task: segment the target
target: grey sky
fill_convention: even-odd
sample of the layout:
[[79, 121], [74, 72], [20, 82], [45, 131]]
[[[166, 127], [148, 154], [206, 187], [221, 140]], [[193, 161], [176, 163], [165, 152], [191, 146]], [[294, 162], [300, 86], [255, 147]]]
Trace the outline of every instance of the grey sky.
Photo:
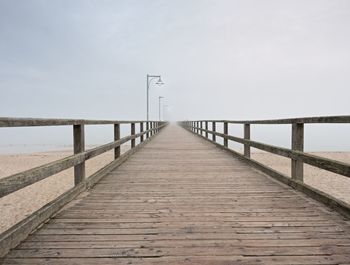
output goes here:
[[157, 97], [162, 94], [170, 108], [166, 114], [168, 119], [251, 119], [325, 115], [349, 114], [350, 76], [350, 1], [298, 0], [283, 1], [185, 0], [168, 1], [164, 0], [114, 1], [48, 1], [0, 0], [0, 89], [1, 93], [0, 116], [51, 117], [123, 119], [144, 119], [146, 114], [145, 74], [162, 74], [165, 85], [161, 87], [153, 86], [151, 92], [151, 118], [157, 118]]

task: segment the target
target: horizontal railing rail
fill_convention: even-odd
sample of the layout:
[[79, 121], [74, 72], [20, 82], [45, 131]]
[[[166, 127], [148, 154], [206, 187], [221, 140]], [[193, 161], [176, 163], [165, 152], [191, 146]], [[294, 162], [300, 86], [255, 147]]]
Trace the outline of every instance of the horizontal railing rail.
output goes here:
[[[312, 189], [313, 193], [322, 194], [304, 183], [304, 163], [325, 170], [348, 177], [350, 177], [350, 164], [304, 152], [304, 124], [326, 124], [343, 123], [350, 124], [350, 115], [345, 116], [333, 116], [311, 117], [284, 119], [262, 120], [243, 120], [239, 121], [227, 120], [206, 120], [184, 121], [180, 122], [181, 126], [194, 133], [201, 136], [210, 141], [230, 151], [239, 157], [243, 158], [253, 165], [262, 169], [269, 174], [276, 176], [278, 179], [294, 186], [302, 185], [302, 188]], [[291, 149], [272, 145], [256, 141], [250, 139], [252, 124], [269, 124], [273, 125], [282, 124], [291, 124]], [[251, 158], [251, 147], [291, 159], [291, 182], [285, 178], [286, 176], [266, 166]], [[237, 137], [229, 134], [229, 124], [243, 124], [244, 137]], [[243, 144], [244, 150], [243, 155], [229, 148], [228, 142], [231, 141]], [[217, 131], [217, 124], [222, 124], [222, 132]], [[217, 141], [217, 136], [224, 140], [222, 144]], [[347, 211], [350, 215], [349, 206], [344, 204]], [[211, 124], [211, 129], [208, 128]]]
[[233, 124], [280, 124], [307, 123], [350, 123], [350, 115], [343, 115], [341, 116], [330, 116], [308, 117], [295, 118], [277, 119], [255, 120], [199, 120], [197, 121], [218, 122], [225, 122]]
[[[118, 124], [122, 124], [141, 123], [141, 122], [145, 123], [147, 121], [140, 120], [130, 121], [108, 120], [97, 120], [75, 119], [63, 119], [29, 118], [18, 118], [4, 117], [0, 117], [0, 127], [19, 127], [42, 126], [56, 126], [79, 125], [99, 125]], [[159, 122], [157, 121], [148, 121], [151, 122]]]

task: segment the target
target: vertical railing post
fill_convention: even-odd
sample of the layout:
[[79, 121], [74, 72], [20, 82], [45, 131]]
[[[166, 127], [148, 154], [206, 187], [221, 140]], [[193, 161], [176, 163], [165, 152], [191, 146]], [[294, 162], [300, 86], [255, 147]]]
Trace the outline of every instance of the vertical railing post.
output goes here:
[[[246, 140], [250, 140], [250, 124], [244, 124], [244, 139]], [[250, 145], [244, 144], [244, 156], [248, 158], [250, 158]]]
[[[131, 136], [134, 136], [135, 134], [135, 123], [131, 123]], [[135, 146], [135, 138], [133, 139], [131, 139], [131, 148], [134, 148]]]
[[[78, 125], [73, 125], [73, 132], [74, 150], [74, 154], [77, 154], [85, 151], [85, 141], [84, 130], [84, 126], [85, 125], [82, 124]], [[77, 185], [85, 179], [85, 161], [81, 163], [74, 166], [74, 181], [75, 185]]]
[[202, 132], [203, 126], [203, 121], [200, 121], [200, 130], [201, 128], [200, 133], [201, 137], [203, 134], [203, 130]]
[[213, 133], [212, 135], [212, 139], [215, 143], [216, 139], [216, 134], [215, 136], [216, 128], [216, 123], [214, 120], [212, 123], [212, 129]]
[[[143, 132], [143, 122], [140, 122], [140, 133], [144, 133]], [[144, 136], [145, 135], [141, 134], [140, 139], [141, 144], [144, 140]]]
[[[114, 141], [116, 141], [120, 140], [120, 124], [114, 124]], [[120, 157], [121, 152], [121, 148], [122, 147], [118, 146], [114, 148], [114, 158], [116, 159]]]
[[[223, 125], [224, 134], [227, 135], [228, 135], [228, 123], [226, 122], [224, 122]], [[228, 139], [226, 138], [224, 138], [224, 146], [227, 147], [228, 147]]]
[[208, 121], [205, 121], [205, 128], [206, 132], [205, 133], [205, 137], [208, 138]]
[[146, 131], [147, 131], [146, 135], [146, 139], [150, 138], [149, 137], [149, 130], [148, 132], [149, 128], [149, 121], [146, 121]]
[[[304, 151], [304, 124], [302, 123], [293, 123], [292, 126], [292, 150], [297, 151]], [[303, 162], [300, 160], [296, 159], [292, 159], [291, 164], [291, 175], [292, 179], [297, 180], [303, 182]]]

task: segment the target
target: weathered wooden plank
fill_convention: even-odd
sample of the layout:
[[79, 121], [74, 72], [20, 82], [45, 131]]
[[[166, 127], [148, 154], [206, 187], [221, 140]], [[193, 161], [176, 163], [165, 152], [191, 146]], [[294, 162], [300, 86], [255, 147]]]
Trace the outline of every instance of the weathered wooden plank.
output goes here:
[[56, 126], [79, 125], [96, 125], [119, 124], [126, 124], [143, 122], [144, 121], [136, 120], [125, 121], [117, 120], [95, 120], [73, 119], [54, 119], [32, 118], [20, 118], [4, 117], [0, 117], [0, 127], [20, 127], [43, 126]]
[[294, 238], [294, 240], [289, 240], [292, 238], [282, 239], [273, 239], [275, 240], [267, 239], [200, 239], [156, 240], [152, 239], [146, 240], [142, 240], [142, 238], [138, 238], [135, 240], [122, 240], [118, 239], [110, 240], [103, 240], [103, 237], [100, 241], [96, 240], [82, 241], [27, 241], [22, 243], [17, 249], [35, 249], [39, 248], [44, 249], [68, 249], [91, 248], [136, 248], [142, 246], [149, 248], [154, 247], [201, 247], [205, 248], [210, 247], [226, 247], [232, 245], [243, 247], [258, 247], [262, 246], [271, 247], [303, 247], [307, 246], [312, 247], [319, 247], [325, 244], [335, 246], [349, 246], [349, 239], [326, 238], [320, 239], [314, 239]]
[[[174, 257], [174, 256], [150, 258], [115, 258], [117, 257], [109, 258], [64, 258], [64, 264], [87, 265], [103, 264], [106, 265], [113, 265], [117, 264], [122, 265], [128, 265], [132, 264], [137, 265], [161, 265], [165, 264], [170, 265], [188, 264], [195, 265], [225, 265], [229, 264], [242, 265], [254, 265], [258, 264], [281, 265], [288, 265], [292, 264], [297, 265], [308, 265], [312, 264], [327, 265], [332, 265], [347, 264], [350, 257], [349, 255], [322, 255], [314, 256], [316, 255], [298, 256], [271, 256], [249, 257], [245, 257], [240, 255], [222, 256], [217, 255], [213, 256], [202, 256], [198, 257], [190, 256], [186, 256]], [[16, 258], [12, 259], [6, 259], [4, 264], [29, 264], [62, 265], [62, 259], [50, 258], [35, 258], [27, 259]]]
[[216, 255], [221, 256], [232, 256], [240, 255], [248, 257], [249, 256], [283, 256], [322, 255], [336, 255], [350, 253], [350, 246], [307, 246], [301, 247], [279, 246], [269, 247], [265, 246], [255, 247], [247, 247], [245, 248], [233, 246], [221, 247], [212, 247], [208, 248], [202, 247], [179, 247], [175, 248], [157, 247], [152, 247], [148, 248], [143, 246], [136, 248], [103, 248], [99, 249], [91, 248], [86, 249], [82, 248], [78, 249], [17, 249], [11, 251], [7, 257], [8, 258], [49, 258], [53, 257], [58, 258], [94, 258], [98, 257], [103, 258], [111, 258], [116, 257], [120, 258], [153, 257], [178, 256], [212, 256]]
[[234, 239], [239, 240], [270, 240], [268, 241], [283, 240], [320, 239], [318, 240], [329, 239], [340, 239], [349, 240], [349, 236], [342, 232], [312, 232], [290, 233], [246, 233], [232, 234], [226, 232], [224, 233], [189, 233], [185, 235], [183, 234], [176, 234], [168, 235], [170, 234], [150, 235], [137, 234], [131, 235], [118, 235], [117, 237], [114, 235], [81, 235], [83, 234], [75, 235], [41, 235], [35, 234], [29, 235], [28, 239], [24, 242], [104, 242], [113, 241], [117, 239], [121, 241], [138, 241], [140, 244], [146, 241], [155, 241], [178, 240], [230, 240]]
[[350, 115], [343, 115], [339, 116], [330, 116], [308, 117], [294, 118], [280, 119], [258, 120], [206, 120], [209, 122], [227, 122], [233, 124], [280, 124], [307, 123], [350, 123]]

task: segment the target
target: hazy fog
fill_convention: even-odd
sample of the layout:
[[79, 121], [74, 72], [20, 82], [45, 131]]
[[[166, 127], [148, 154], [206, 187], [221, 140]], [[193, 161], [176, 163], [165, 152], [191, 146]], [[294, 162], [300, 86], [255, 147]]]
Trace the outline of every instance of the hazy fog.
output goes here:
[[[283, 1], [185, 0], [168, 1], [162, 0], [89, 1], [85, 0], [77, 1], [59, 0], [41, 1], [0, 0], [0, 116], [111, 119], [146, 119], [146, 74], [161, 74], [165, 83], [162, 87], [152, 86], [150, 98], [151, 110], [151, 119], [158, 119], [158, 95], [165, 96], [165, 104], [169, 105], [164, 118], [173, 120], [192, 119], [254, 119], [349, 114], [350, 76], [350, 1], [298, 0]], [[306, 127], [307, 145], [310, 149], [327, 149], [350, 150], [349, 139], [350, 125]], [[71, 143], [71, 128], [55, 129], [0, 129], [0, 145], [24, 141], [30, 142]], [[289, 127], [275, 128], [269, 127], [253, 128], [253, 137], [277, 144], [289, 144]], [[105, 141], [113, 134], [109, 128], [90, 129], [91, 143]]]

